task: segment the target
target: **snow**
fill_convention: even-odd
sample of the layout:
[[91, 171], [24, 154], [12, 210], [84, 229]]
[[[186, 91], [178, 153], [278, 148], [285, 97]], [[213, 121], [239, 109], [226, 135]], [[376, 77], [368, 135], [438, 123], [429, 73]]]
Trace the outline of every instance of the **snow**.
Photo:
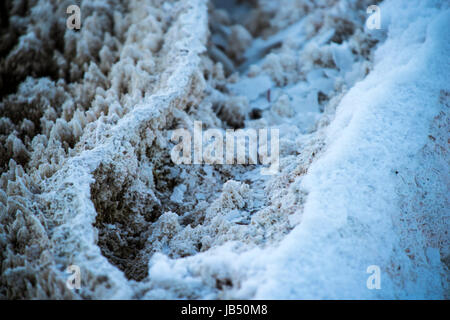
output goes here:
[[255, 77], [250, 78], [246, 77], [241, 79], [238, 83], [229, 85], [231, 90], [235, 95], [243, 95], [247, 97], [251, 101], [255, 100], [263, 94], [265, 99], [267, 91], [273, 87], [273, 84], [269, 76], [265, 75], [260, 75]]
[[[22, 20], [10, 19], [18, 31], [0, 62], [0, 88], [7, 74], [17, 85], [17, 90], [0, 98], [0, 255], [1, 259], [0, 298], [134, 299], [449, 299], [450, 220], [448, 136], [450, 93], [450, 5], [444, 1], [388, 0], [381, 3], [382, 30], [367, 30], [364, 25], [366, 1], [281, 1], [257, 0], [253, 6], [221, 1], [216, 8], [205, 0], [145, 3], [137, 0], [126, 6], [112, 0], [110, 13], [104, 1], [82, 2], [93, 14], [86, 15], [80, 32], [62, 32], [63, 38], [46, 41], [53, 35], [48, 25], [64, 26], [64, 20], [51, 13], [65, 6], [38, 2]], [[280, 129], [280, 171], [271, 176], [262, 175], [260, 165], [175, 165], [170, 162], [171, 134], [177, 127], [192, 130], [194, 121], [201, 121], [205, 129], [217, 128], [222, 132], [231, 127]], [[81, 291], [75, 293], [65, 287], [66, 267], [72, 264], [80, 266], [83, 275]], [[367, 282], [372, 265], [380, 268], [381, 289], [368, 289]], [[17, 64], [37, 51], [43, 52], [34, 64]], [[59, 40], [67, 44], [63, 51], [54, 50]], [[40, 68], [56, 70], [39, 77]]]
[[[247, 277], [234, 297], [245, 298], [250, 295], [256, 299], [365, 299], [416, 299], [443, 298], [445, 289], [440, 277], [443, 272], [437, 248], [428, 247], [424, 234], [406, 235], [406, 237], [417, 237], [410, 248], [416, 256], [414, 260], [408, 258], [403, 241], [407, 241], [396, 225], [402, 214], [399, 204], [399, 193], [414, 192], [397, 177], [394, 170], [402, 171], [416, 165], [421, 148], [426, 144], [433, 119], [443, 107], [438, 101], [441, 90], [448, 90], [450, 40], [449, 33], [442, 30], [450, 30], [450, 10], [443, 11], [417, 2], [408, 2], [409, 11], [401, 3], [391, 1], [380, 7], [383, 13], [400, 12], [389, 26], [389, 37], [377, 51], [375, 69], [362, 81], [357, 83], [343, 98], [337, 109], [336, 118], [327, 130], [328, 149], [320, 159], [312, 165], [301, 184], [309, 193], [300, 224], [289, 233], [276, 248], [259, 249], [226, 259], [232, 271], [247, 268]], [[367, 267], [377, 264], [381, 269], [381, 290], [370, 290], [366, 287]], [[167, 271], [185, 265], [190, 266], [203, 265], [214, 255], [209, 252], [183, 261], [177, 261], [173, 267], [166, 265]], [[342, 62], [337, 63], [341, 70], [350, 70], [344, 47], [336, 51]], [[230, 254], [226, 246], [213, 256], [222, 257]], [[149, 273], [153, 276], [156, 268], [161, 268], [154, 259]], [[214, 268], [223, 263], [218, 259], [210, 262], [209, 267]], [[411, 23], [411, 14], [416, 14], [419, 18]], [[402, 228], [420, 228], [413, 225], [401, 225]], [[436, 192], [431, 184], [425, 192]], [[449, 198], [437, 200], [445, 203]], [[448, 221], [444, 229], [448, 229]]]
[[176, 186], [170, 199], [172, 201], [178, 203], [182, 203], [184, 197], [184, 193], [185, 193], [187, 189], [186, 185], [182, 184]]

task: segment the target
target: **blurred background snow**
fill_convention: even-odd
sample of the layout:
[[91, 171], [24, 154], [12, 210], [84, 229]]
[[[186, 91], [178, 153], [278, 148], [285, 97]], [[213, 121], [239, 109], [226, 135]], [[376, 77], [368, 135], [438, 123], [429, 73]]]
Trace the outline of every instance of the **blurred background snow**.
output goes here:
[[[425, 299], [449, 299], [449, 158], [448, 154], [450, 87], [450, 5], [445, 1], [372, 1], [300, 0], [205, 1], [113, 0], [75, 1], [81, 8], [81, 27], [78, 31], [66, 29], [66, 8], [74, 1], [2, 1], [0, 28], [0, 298], [131, 299]], [[261, 176], [259, 165], [176, 165], [170, 161], [170, 133], [177, 128], [193, 129], [193, 121], [202, 121], [204, 129], [275, 128], [280, 129], [280, 172], [272, 176]], [[68, 265], [80, 265], [83, 286], [77, 292], [66, 287]], [[379, 5], [382, 28], [370, 30], [365, 26], [368, 5]], [[381, 288], [369, 290], [367, 268], [374, 265], [380, 268]]]

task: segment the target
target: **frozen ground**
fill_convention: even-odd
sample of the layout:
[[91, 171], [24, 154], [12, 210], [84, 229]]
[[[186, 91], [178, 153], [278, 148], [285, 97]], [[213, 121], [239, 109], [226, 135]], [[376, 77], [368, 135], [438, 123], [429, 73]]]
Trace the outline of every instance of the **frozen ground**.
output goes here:
[[[449, 205], [450, 7], [447, 1], [387, 0], [380, 3], [381, 29], [369, 30], [364, 26], [370, 1], [306, 0], [203, 1], [115, 0], [78, 1], [82, 11], [81, 31], [66, 30], [66, 9], [73, 1], [4, 1], [0, 24], [0, 298], [131, 299], [306, 299], [352, 299], [449, 298], [450, 262]], [[171, 134], [176, 128], [193, 128], [193, 121], [202, 121], [204, 128], [278, 128], [280, 132], [280, 172], [274, 176], [261, 175], [260, 165], [176, 165], [170, 160]], [[66, 285], [68, 265], [79, 265], [81, 273], [81, 289], [71, 290]], [[368, 266], [380, 267], [381, 289], [367, 289]]]

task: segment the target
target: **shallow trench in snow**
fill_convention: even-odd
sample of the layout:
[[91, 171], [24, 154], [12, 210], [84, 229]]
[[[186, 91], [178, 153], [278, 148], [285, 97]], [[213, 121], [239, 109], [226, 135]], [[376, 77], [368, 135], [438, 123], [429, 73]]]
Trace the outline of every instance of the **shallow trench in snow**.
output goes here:
[[[366, 10], [371, 1], [200, 1], [96, 1], [80, 1], [84, 19], [80, 32], [65, 30], [64, 12], [67, 1], [40, 1], [29, 12], [21, 1], [7, 3], [8, 23], [2, 24], [0, 128], [1, 149], [0, 232], [1, 259], [0, 298], [135, 298], [154, 299], [177, 298], [352, 298], [447, 297], [449, 275], [448, 195], [447, 166], [449, 89], [439, 71], [428, 73], [437, 79], [427, 92], [430, 112], [414, 108], [417, 118], [404, 114], [402, 95], [392, 107], [394, 114], [383, 111], [388, 102], [370, 105], [377, 85], [391, 93], [398, 80], [387, 71], [412, 62], [405, 57], [417, 49], [419, 66], [410, 72], [411, 84], [430, 56], [440, 59], [449, 46], [438, 42], [449, 35], [434, 34], [449, 10], [443, 2], [428, 7], [419, 1], [404, 11], [397, 24], [372, 31], [365, 28]], [[171, 160], [172, 134], [178, 127], [193, 131], [195, 121], [202, 121], [202, 129], [266, 129], [279, 129], [280, 169], [275, 175], [261, 175], [261, 165], [177, 165]], [[386, 291], [370, 292], [365, 289], [366, 265], [380, 263], [386, 276]], [[423, 118], [415, 137], [418, 144], [409, 146], [412, 156], [391, 146], [389, 131], [397, 142]], [[68, 265], [80, 265], [83, 288], [73, 291], [65, 286]], [[382, 5], [389, 18], [400, 9], [392, 1]], [[423, 14], [423, 22], [408, 24], [408, 12]], [[397, 131], [382, 127], [388, 120], [402, 122]], [[28, 62], [38, 51], [45, 66]], [[399, 32], [418, 35], [403, 44]], [[368, 163], [385, 171], [379, 173], [363, 167]], [[378, 147], [382, 132], [386, 133], [385, 147]], [[398, 45], [405, 51], [394, 59]], [[372, 79], [381, 72], [388, 80]], [[336, 145], [349, 152], [341, 156]], [[379, 164], [385, 161], [392, 161], [389, 168]], [[415, 104], [415, 95], [405, 97]], [[398, 86], [399, 92], [412, 89]]]

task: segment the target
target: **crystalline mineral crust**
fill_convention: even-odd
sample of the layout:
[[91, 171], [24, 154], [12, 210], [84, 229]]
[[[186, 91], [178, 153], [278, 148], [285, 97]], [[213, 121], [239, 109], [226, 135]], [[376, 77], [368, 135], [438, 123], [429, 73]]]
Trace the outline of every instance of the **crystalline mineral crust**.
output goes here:
[[[68, 0], [4, 1], [0, 24], [0, 299], [448, 299], [450, 274], [449, 121], [450, 93], [450, 7], [446, 1], [388, 0], [379, 3], [381, 28], [369, 29], [366, 24], [368, 1], [320, 0], [205, 1], [115, 0], [75, 1], [81, 9], [81, 29], [69, 30], [66, 25]], [[172, 132], [180, 127], [192, 132], [196, 121], [202, 122], [202, 129], [230, 130], [279, 129], [279, 171], [265, 176], [261, 164], [176, 164], [171, 160]], [[68, 286], [68, 266], [79, 266], [82, 287], [74, 290]], [[381, 289], [369, 289], [368, 279], [373, 265], [380, 271]]]

